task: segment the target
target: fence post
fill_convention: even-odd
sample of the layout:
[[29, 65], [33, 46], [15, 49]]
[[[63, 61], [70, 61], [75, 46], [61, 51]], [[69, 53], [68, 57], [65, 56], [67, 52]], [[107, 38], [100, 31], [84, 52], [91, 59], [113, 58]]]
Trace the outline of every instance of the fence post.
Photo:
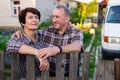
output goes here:
[[41, 80], [50, 80], [49, 77], [50, 79], [49, 75], [49, 71], [41, 71]]
[[69, 80], [77, 80], [77, 76], [78, 66], [79, 61], [78, 63], [78, 52], [74, 53], [76, 52], [72, 53], [70, 53], [70, 59], [69, 72]]
[[4, 73], [4, 62], [5, 64], [4, 60], [5, 56], [4, 58], [4, 51], [0, 51], [0, 80], [5, 80]]
[[35, 80], [35, 68], [34, 70], [35, 63], [34, 56], [30, 55], [27, 55], [26, 58], [26, 65], [27, 63], [26, 68], [27, 75], [26, 76], [26, 80]]
[[120, 59], [116, 58], [114, 61], [115, 61], [115, 80], [120, 80]]
[[89, 52], [84, 52], [83, 55], [83, 59], [82, 72], [82, 80], [88, 80], [89, 79], [89, 75], [88, 71], [89, 73], [89, 68], [90, 56]]
[[11, 55], [11, 64], [12, 76], [12, 80], [19, 80], [19, 53], [10, 53]]
[[57, 61], [56, 66], [56, 80], [64, 80], [64, 72], [65, 64], [64, 66], [65, 58], [66, 54], [60, 54], [56, 56], [57, 58], [56, 63]]

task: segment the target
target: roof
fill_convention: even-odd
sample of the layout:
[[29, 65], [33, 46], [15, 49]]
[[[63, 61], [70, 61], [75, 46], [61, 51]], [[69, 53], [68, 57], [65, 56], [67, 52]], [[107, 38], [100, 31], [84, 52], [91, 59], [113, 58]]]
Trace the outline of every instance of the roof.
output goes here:
[[103, 1], [98, 4], [100, 5], [107, 5], [109, 1], [110, 0], [103, 0]]

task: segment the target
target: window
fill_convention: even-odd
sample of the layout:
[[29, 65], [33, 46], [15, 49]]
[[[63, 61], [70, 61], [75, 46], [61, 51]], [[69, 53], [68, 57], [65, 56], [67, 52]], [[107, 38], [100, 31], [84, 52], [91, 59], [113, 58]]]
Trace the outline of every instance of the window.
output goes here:
[[120, 6], [114, 6], [110, 7], [109, 14], [108, 12], [107, 22], [110, 23], [120, 23]]
[[12, 7], [12, 11], [10, 12], [12, 12], [12, 16], [18, 16], [18, 15], [20, 12], [20, 0], [11, 0]]

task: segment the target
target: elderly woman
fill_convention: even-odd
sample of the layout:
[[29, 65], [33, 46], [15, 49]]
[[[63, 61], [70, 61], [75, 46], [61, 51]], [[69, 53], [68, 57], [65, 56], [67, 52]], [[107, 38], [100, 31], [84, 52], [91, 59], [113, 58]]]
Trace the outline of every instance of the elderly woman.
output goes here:
[[[8, 42], [7, 45], [7, 51], [12, 52], [19, 52], [20, 54], [19, 58], [21, 59], [19, 59], [20, 65], [19, 63], [20, 71], [19, 69], [20, 78], [25, 77], [26, 75], [26, 54], [33, 55], [35, 55], [35, 76], [38, 76], [36, 77], [40, 76], [40, 70], [48, 70], [49, 66], [48, 60], [47, 59], [43, 60], [37, 57], [39, 56], [37, 54], [39, 49], [46, 47], [46, 45], [42, 40], [36, 31], [38, 28], [39, 23], [40, 19], [41, 16], [39, 11], [34, 8], [30, 7], [24, 9], [20, 12], [19, 17], [19, 21], [22, 27], [22, 28], [21, 32], [23, 37], [21, 39], [17, 38], [17, 36], [12, 37]], [[22, 48], [25, 47], [26, 45], [27, 47], [26, 48]], [[29, 46], [30, 46], [32, 46], [30, 48]], [[27, 45], [29, 45], [28, 47]]]

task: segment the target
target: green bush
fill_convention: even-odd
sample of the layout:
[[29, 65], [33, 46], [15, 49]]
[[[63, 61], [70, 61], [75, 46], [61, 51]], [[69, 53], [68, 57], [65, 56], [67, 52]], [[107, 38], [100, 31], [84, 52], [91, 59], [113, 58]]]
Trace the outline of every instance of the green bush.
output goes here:
[[1, 36], [0, 34], [0, 50], [5, 50], [6, 48], [7, 41], [10, 39], [10, 36]]
[[91, 35], [89, 32], [85, 32], [83, 33], [84, 37], [83, 41], [84, 47], [84, 49], [89, 45], [92, 37], [92, 33]]
[[41, 29], [49, 26], [52, 25], [52, 22], [44, 22], [40, 24], [38, 28], [39, 29]]
[[77, 24], [75, 23], [80, 23], [81, 15], [80, 9], [79, 8], [75, 8], [71, 10], [71, 21], [70, 19], [71, 22]]

